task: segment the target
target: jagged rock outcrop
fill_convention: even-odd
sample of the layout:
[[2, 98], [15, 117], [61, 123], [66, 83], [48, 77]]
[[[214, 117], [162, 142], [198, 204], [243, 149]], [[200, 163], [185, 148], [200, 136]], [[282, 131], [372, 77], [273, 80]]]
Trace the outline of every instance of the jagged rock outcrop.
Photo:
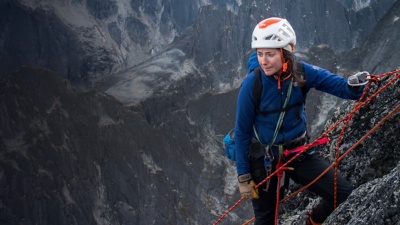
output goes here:
[[[394, 52], [399, 43], [398, 20], [400, 1], [392, 0], [353, 1], [349, 0], [325, 1], [306, 1], [300, 5], [289, 1], [200, 1], [177, 1], [82, 0], [54, 1], [0, 0], [0, 169], [0, 223], [16, 224], [211, 224], [239, 198], [234, 164], [225, 157], [220, 141], [234, 123], [237, 88], [246, 72], [246, 58], [250, 52], [250, 34], [257, 21], [267, 16], [287, 16], [297, 30], [299, 41], [297, 57], [346, 75], [358, 70], [367, 70], [373, 73], [382, 73], [399, 67]], [[373, 224], [380, 219], [388, 223], [398, 223], [398, 170], [399, 159], [397, 155], [399, 120], [397, 114], [342, 162], [340, 168], [357, 188], [346, 202], [328, 219], [327, 224]], [[341, 150], [353, 143], [371, 127], [389, 107], [399, 103], [398, 82], [368, 106], [357, 114]], [[318, 199], [310, 193], [304, 192], [282, 205], [280, 222], [284, 224], [304, 224], [305, 213]], [[249, 201], [243, 201], [220, 224], [240, 224], [253, 217]], [[307, 110], [317, 113], [325, 100], [310, 93]], [[350, 109], [351, 105], [347, 104], [334, 114], [334, 122]], [[335, 147], [332, 142], [323, 152], [329, 160]], [[339, 104], [328, 102], [334, 108], [339, 108]], [[380, 204], [369, 204], [372, 200]], [[330, 116], [333, 112], [323, 112]]]
[[[398, 213], [400, 202], [399, 194], [400, 186], [400, 175], [399, 171], [400, 165], [400, 157], [398, 153], [398, 146], [400, 146], [400, 142], [397, 137], [400, 131], [400, 110], [398, 110], [390, 117], [375, 131], [369, 136], [367, 132], [380, 122], [390, 112], [400, 105], [400, 95], [399, 80], [398, 80], [385, 89], [370, 103], [360, 109], [359, 114], [356, 115], [348, 129], [341, 143], [343, 143], [340, 152], [342, 153], [364, 136], [368, 137], [346, 157], [340, 164], [340, 168], [357, 188], [345, 203], [339, 207], [326, 223], [331, 224], [397, 224], [400, 220]], [[370, 94], [374, 93], [386, 83], [389, 79], [394, 77], [393, 75], [384, 79], [379, 83], [372, 85]], [[332, 142], [330, 146], [330, 156], [331, 160], [336, 148], [336, 142]], [[333, 120], [337, 120], [344, 113], [337, 113]], [[340, 130], [336, 129], [333, 133], [339, 134]]]
[[386, 175], [361, 185], [354, 191], [347, 201], [342, 204], [327, 220], [325, 224], [346, 224], [350, 225], [363, 224], [399, 224], [400, 218], [398, 213], [400, 205], [399, 195], [400, 193], [400, 186], [399, 182], [400, 174], [400, 163], [395, 168]]
[[[400, 142], [397, 137], [400, 130], [400, 110], [394, 111], [400, 104], [400, 91], [399, 87], [400, 79], [393, 79], [398, 73], [386, 77], [379, 82], [373, 84], [366, 97], [370, 97], [389, 81], [395, 81], [356, 113], [347, 127], [341, 138], [339, 156], [341, 156], [362, 138], [365, 139], [339, 162], [339, 170], [353, 185], [355, 189], [346, 202], [339, 206], [324, 224], [397, 224], [399, 220], [398, 211], [400, 204], [399, 192], [400, 188], [399, 174], [400, 158], [397, 153]], [[287, 202], [283, 207], [283, 218], [288, 218], [287, 224], [303, 224], [297, 222], [298, 215], [304, 215], [304, 209], [308, 209], [320, 199], [307, 191]], [[330, 162], [334, 162], [339, 136], [344, 123], [343, 121], [327, 135], [332, 139], [327, 145], [318, 148], [319, 152]], [[355, 104], [349, 102], [338, 109], [326, 125], [326, 131], [350, 112]], [[395, 112], [373, 132], [368, 134], [388, 113]], [[293, 185], [292, 191], [297, 190], [299, 186]], [[306, 198], [306, 203], [301, 201]]]

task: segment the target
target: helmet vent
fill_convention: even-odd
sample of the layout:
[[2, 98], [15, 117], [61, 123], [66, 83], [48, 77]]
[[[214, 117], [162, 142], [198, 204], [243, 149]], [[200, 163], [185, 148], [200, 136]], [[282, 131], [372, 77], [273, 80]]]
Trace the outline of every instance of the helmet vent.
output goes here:
[[274, 39], [274, 35], [272, 35], [265, 37], [264, 40], [273, 40]]

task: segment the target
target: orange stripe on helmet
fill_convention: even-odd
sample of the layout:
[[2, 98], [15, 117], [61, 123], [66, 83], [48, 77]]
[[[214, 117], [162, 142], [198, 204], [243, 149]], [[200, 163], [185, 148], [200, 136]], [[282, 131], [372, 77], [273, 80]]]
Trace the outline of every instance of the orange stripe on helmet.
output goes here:
[[268, 18], [264, 20], [262, 20], [262, 21], [258, 23], [258, 27], [261, 29], [263, 29], [269, 26], [270, 25], [280, 22], [283, 19], [276, 17], [270, 17], [272, 18]]

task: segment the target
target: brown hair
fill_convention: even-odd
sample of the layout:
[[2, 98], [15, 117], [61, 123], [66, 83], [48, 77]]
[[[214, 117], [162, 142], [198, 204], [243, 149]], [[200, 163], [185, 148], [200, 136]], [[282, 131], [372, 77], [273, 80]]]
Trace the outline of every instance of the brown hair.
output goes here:
[[298, 82], [299, 86], [302, 87], [305, 85], [306, 81], [304, 78], [304, 73], [305, 72], [296, 70], [295, 65], [296, 67], [296, 62], [293, 55], [294, 54], [289, 51], [284, 49], [282, 49], [285, 60], [286, 61], [288, 62], [288, 71], [285, 73], [290, 74], [291, 74], [296, 82]]

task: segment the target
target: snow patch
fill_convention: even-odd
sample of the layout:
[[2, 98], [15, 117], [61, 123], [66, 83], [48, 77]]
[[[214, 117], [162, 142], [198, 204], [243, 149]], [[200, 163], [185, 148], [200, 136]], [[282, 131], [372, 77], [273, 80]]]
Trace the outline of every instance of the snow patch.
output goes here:
[[103, 127], [112, 125], [116, 125], [121, 123], [123, 123], [119, 121], [115, 121], [107, 115], [101, 115], [99, 120], [98, 125], [99, 127]]
[[220, 93], [224, 93], [229, 91], [232, 90], [232, 86], [228, 83], [224, 83], [220, 82], [218, 86]]
[[[217, 198], [213, 197], [203, 197], [201, 198], [204, 204], [205, 200], [207, 200], [206, 204], [208, 205], [212, 205], [212, 208], [209, 213], [217, 217], [221, 216], [226, 210], [229, 206], [227, 205], [222, 205]], [[239, 216], [233, 211], [231, 211], [224, 219], [224, 220], [232, 222], [232, 224], [240, 224], [236, 222], [239, 220]]]
[[[151, 34], [151, 42], [153, 42], [152, 47], [153, 45], [152, 52], [152, 53], [156, 53], [160, 51], [164, 46], [169, 44], [172, 43], [176, 36], [180, 35], [179, 34], [175, 29], [169, 29], [168, 35], [165, 34], [160, 32], [162, 18], [164, 11], [165, 10], [163, 5], [162, 4], [161, 0], [158, 0], [156, 4], [157, 9], [154, 16], [149, 16], [147, 12], [141, 7], [139, 7], [140, 19], [143, 23], [147, 25], [148, 28], [152, 30]], [[171, 28], [175, 26], [171, 23], [170, 22], [167, 26]]]
[[226, 175], [224, 178], [225, 184], [224, 189], [224, 193], [227, 195], [233, 195], [238, 189], [237, 182], [237, 178], [236, 167], [232, 161], [226, 168]]
[[92, 209], [92, 213], [93, 217], [97, 224], [100, 224], [109, 225], [113, 224], [112, 219], [112, 213], [110, 212], [110, 208], [108, 204], [107, 203], [107, 193], [105, 185], [102, 182], [102, 173], [100, 165], [96, 162], [94, 162], [94, 165], [96, 169], [96, 175], [95, 179], [96, 187], [96, 195]]
[[38, 175], [44, 175], [48, 177], [52, 180], [53, 180], [53, 177], [52, 172], [42, 169], [38, 169]]
[[337, 97], [330, 95], [324, 94], [321, 101], [320, 111], [319, 116], [316, 123], [312, 125], [311, 130], [316, 130], [320, 127], [324, 125], [327, 120], [328, 115], [330, 115], [330, 112], [334, 110], [333, 109], [337, 107]]
[[[215, 145], [214, 141], [207, 141], [203, 143], [202, 142], [202, 146], [199, 150], [199, 152], [208, 164], [213, 167], [221, 163], [221, 155], [218, 150], [220, 149], [219, 147]], [[205, 167], [205, 170], [207, 170], [207, 167]]]
[[180, 73], [181, 72], [186, 74], [191, 73], [195, 71], [195, 64], [193, 59], [186, 59], [183, 63], [181, 67]]
[[134, 14], [130, 5], [130, 1], [128, 0], [119, 0], [115, 2], [117, 4], [118, 10], [118, 14], [117, 12], [118, 17], [124, 18], [128, 18], [127, 17]]
[[130, 104], [134, 104], [151, 96], [155, 89], [166, 89], [176, 82], [196, 71], [195, 65], [192, 59], [185, 59], [185, 53], [178, 49], [172, 49], [171, 51], [165, 52], [159, 56], [154, 58], [149, 62], [143, 63], [140, 67], [136, 67], [115, 76], [118, 81], [105, 92], [115, 97], [125, 103]]
[[64, 182], [64, 185], [62, 191], [64, 198], [67, 203], [68, 204], [72, 204], [76, 205], [76, 203], [72, 197], [68, 188], [66, 184]]
[[186, 117], [189, 124], [192, 125], [196, 125], [196, 122], [188, 116]]
[[201, 0], [200, 3], [201, 6], [208, 5], [212, 5], [213, 4], [211, 0]]
[[353, 4], [353, 8], [356, 12], [365, 8], [369, 7], [371, 5], [371, 1], [369, 0], [354, 0]]
[[67, 112], [61, 108], [62, 104], [59, 97], [55, 97], [57, 98], [54, 98], [54, 102], [53, 103], [50, 107], [50, 108], [46, 110], [47, 115], [48, 114], [51, 114], [53, 111], [58, 110], [60, 110], [55, 112], [60, 112], [67, 118], [69, 117], [68, 112]]
[[162, 171], [162, 170], [155, 162], [152, 158], [152, 157], [144, 153], [141, 154], [144, 165], [149, 169], [150, 173], [155, 174], [160, 171]]
[[227, 4], [226, 7], [227, 11], [231, 12], [236, 15], [238, 15], [239, 11], [238, 13], [238, 7], [233, 4]]

